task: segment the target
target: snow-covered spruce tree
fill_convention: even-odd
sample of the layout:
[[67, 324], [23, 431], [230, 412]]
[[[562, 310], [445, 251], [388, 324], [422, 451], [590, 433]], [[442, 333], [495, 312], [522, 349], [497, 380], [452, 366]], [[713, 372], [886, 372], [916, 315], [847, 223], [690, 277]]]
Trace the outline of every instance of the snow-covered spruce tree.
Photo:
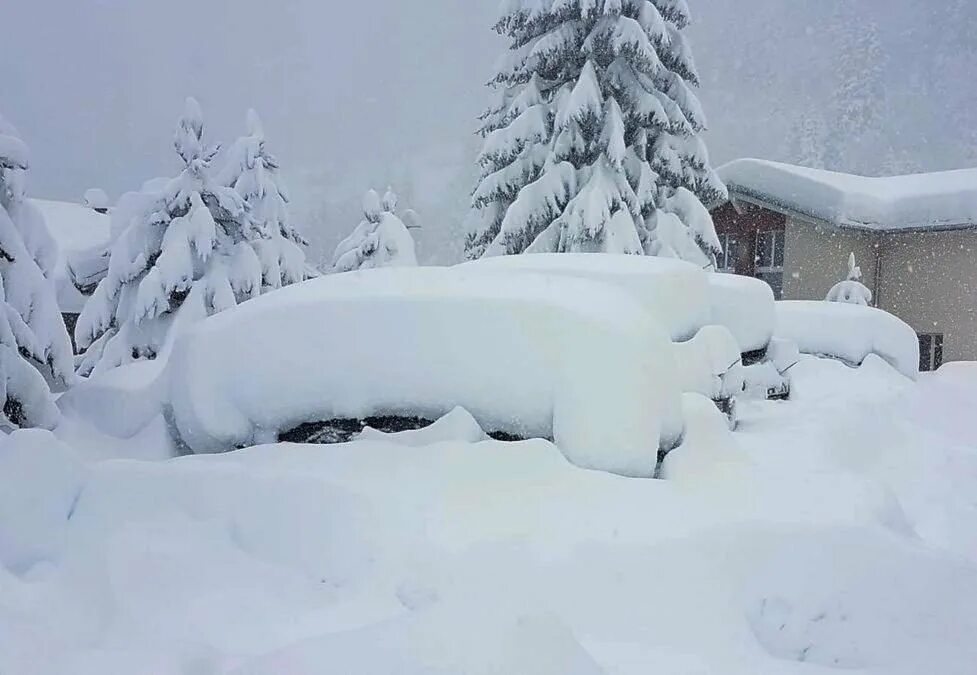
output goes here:
[[692, 88], [699, 80], [689, 47], [681, 31], [690, 22], [686, 0], [507, 0], [495, 29], [511, 41], [510, 49], [491, 85], [499, 92], [495, 104], [482, 116], [484, 144], [479, 160], [483, 173], [474, 192], [467, 257], [532, 252], [598, 251], [678, 257], [708, 266], [720, 248], [706, 205], [724, 200], [727, 191], [711, 168], [700, 134], [707, 123]]
[[19, 138], [15, 129], [0, 116], [0, 282], [0, 428], [6, 431], [26, 427], [52, 428], [58, 420], [58, 411], [51, 396], [51, 387], [61, 390], [73, 381], [73, 356], [68, 334], [59, 310], [52, 275], [57, 258], [56, 246], [47, 229], [42, 215], [27, 198], [25, 193], [26, 175], [30, 162], [28, 148]]
[[220, 184], [234, 189], [245, 201], [252, 226], [250, 230], [252, 245], [261, 263], [263, 288], [273, 289], [302, 281], [308, 276], [304, 247], [309, 244], [291, 224], [288, 209], [289, 196], [279, 171], [279, 163], [266, 149], [262, 123], [255, 110], [249, 110], [246, 117], [247, 135], [240, 138], [229, 148], [225, 165], [217, 179]]
[[112, 247], [108, 272], [86, 304], [76, 326], [75, 337], [80, 348], [86, 349], [78, 370], [84, 375], [138, 360], [153, 359], [163, 351], [174, 324], [197, 320], [260, 294], [262, 282], [262, 265], [250, 241], [261, 238], [261, 229], [252, 222], [245, 199], [234, 189], [220, 184], [212, 175], [212, 164], [219, 147], [204, 145], [202, 112], [193, 98], [188, 99], [175, 135], [174, 146], [184, 168], [175, 179], [147, 181], [141, 193], [127, 195], [125, 207], [117, 210], [127, 220], [120, 224], [122, 230]]
[[403, 211], [403, 218], [396, 216], [397, 196], [390, 188], [381, 200], [377, 192], [371, 189], [366, 195], [363, 203], [364, 219], [347, 238], [339, 243], [333, 257], [332, 268], [334, 272], [345, 272], [372, 268], [417, 266], [415, 244], [405, 220], [416, 228], [419, 219], [412, 210]]
[[872, 301], [872, 292], [860, 282], [862, 276], [860, 268], [856, 264], [855, 254], [851, 253], [848, 260], [848, 274], [846, 280], [840, 282], [831, 289], [826, 297], [826, 301], [869, 306]]

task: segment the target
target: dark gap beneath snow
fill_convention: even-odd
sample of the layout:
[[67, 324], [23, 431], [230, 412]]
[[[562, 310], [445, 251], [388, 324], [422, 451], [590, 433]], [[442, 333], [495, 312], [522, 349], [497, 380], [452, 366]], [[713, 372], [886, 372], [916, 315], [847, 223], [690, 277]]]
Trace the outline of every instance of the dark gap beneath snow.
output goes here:
[[[279, 442], [310, 444], [332, 444], [349, 442], [367, 427], [386, 433], [394, 433], [422, 429], [433, 424], [434, 420], [418, 417], [408, 416], [384, 415], [367, 417], [362, 419], [336, 419], [305, 423], [279, 434]], [[494, 441], [515, 442], [527, 439], [502, 431], [486, 432]]]

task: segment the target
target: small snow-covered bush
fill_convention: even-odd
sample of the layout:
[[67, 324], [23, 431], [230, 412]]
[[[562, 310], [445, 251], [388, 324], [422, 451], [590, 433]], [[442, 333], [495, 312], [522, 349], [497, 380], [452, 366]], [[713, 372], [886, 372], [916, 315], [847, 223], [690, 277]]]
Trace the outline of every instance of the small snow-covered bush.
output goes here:
[[57, 248], [38, 209], [26, 196], [26, 175], [30, 162], [29, 149], [18, 137], [15, 129], [0, 116], [0, 282], [0, 427], [6, 430], [22, 427], [53, 427], [59, 417], [49, 387], [64, 388], [74, 380], [72, 349], [58, 306], [54, 278], [58, 256]]
[[[406, 267], [417, 266], [414, 240], [405, 222], [395, 214], [398, 196], [389, 188], [382, 201], [375, 190], [368, 191], [363, 202], [364, 220], [338, 245], [333, 258], [333, 271], [341, 272], [388, 267]], [[404, 214], [409, 221], [416, 222], [416, 214], [409, 210]]]
[[607, 283], [620, 289], [639, 303], [656, 318], [669, 333], [672, 340], [686, 340], [696, 335], [700, 328], [710, 323], [710, 307], [706, 273], [697, 266], [680, 260], [653, 257], [604, 254], [572, 253], [556, 254], [542, 253], [521, 255], [488, 257], [459, 266], [458, 270], [493, 272], [499, 274], [506, 274], [516, 271], [536, 272], [556, 277], [574, 277]]
[[907, 377], [914, 379], [918, 376], [919, 360], [919, 343], [915, 331], [899, 318], [880, 309], [853, 304], [818, 301], [778, 301], [776, 305], [776, 336], [796, 344], [801, 353], [837, 358], [854, 365], [860, 365], [870, 353], [877, 355]]
[[183, 442], [195, 452], [217, 452], [270, 439], [304, 422], [388, 414], [435, 419], [463, 405], [486, 431], [503, 431], [521, 437], [552, 437], [570, 461], [585, 467], [638, 476], [653, 476], [659, 446], [671, 447], [683, 433], [678, 392], [668, 336], [639, 304], [605, 285], [567, 278], [554, 285], [552, 278], [523, 273], [494, 277], [453, 269], [421, 268], [374, 270], [323, 277], [250, 302], [201, 322], [178, 339], [170, 363], [169, 415]]
[[867, 306], [871, 305], [872, 297], [871, 291], [861, 283], [862, 274], [860, 269], [857, 265], [854, 253], [851, 253], [848, 260], [848, 274], [846, 280], [839, 282], [830, 290], [825, 299], [829, 302], [837, 302]]

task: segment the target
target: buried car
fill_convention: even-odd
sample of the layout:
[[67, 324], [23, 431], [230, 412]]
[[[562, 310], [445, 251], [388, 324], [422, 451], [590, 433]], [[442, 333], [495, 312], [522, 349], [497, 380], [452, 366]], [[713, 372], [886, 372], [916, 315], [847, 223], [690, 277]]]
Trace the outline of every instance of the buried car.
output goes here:
[[204, 320], [179, 337], [169, 362], [167, 416], [180, 441], [192, 452], [217, 452], [272, 440], [306, 422], [390, 416], [436, 419], [462, 405], [484, 429], [522, 438], [549, 437], [575, 465], [632, 476], [654, 476], [660, 452], [678, 444], [683, 432], [679, 384], [667, 334], [638, 303], [605, 284], [524, 273], [489, 278], [455, 269], [415, 268], [372, 270], [328, 276], [276, 291]]

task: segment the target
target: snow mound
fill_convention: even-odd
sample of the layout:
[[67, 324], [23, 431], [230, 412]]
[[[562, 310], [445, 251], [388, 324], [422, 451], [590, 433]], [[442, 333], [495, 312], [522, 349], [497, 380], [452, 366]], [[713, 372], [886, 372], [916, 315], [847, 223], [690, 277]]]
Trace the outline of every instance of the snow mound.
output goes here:
[[660, 446], [669, 446], [679, 438], [683, 427], [668, 337], [639, 304], [604, 284], [528, 274], [489, 276], [454, 269], [422, 268], [361, 271], [314, 280], [250, 301], [202, 322], [179, 337], [170, 362], [169, 411], [183, 442], [195, 452], [218, 452], [263, 441], [305, 422], [386, 414], [436, 419], [460, 405], [467, 409], [484, 429], [525, 437], [553, 438], [571, 463], [629, 475], [652, 476]]
[[720, 480], [750, 463], [745, 457], [736, 452], [727, 419], [709, 399], [699, 394], [689, 393], [683, 395], [683, 411], [686, 422], [686, 434], [681, 445], [665, 455], [661, 471], [661, 477], [681, 485], [693, 485]]
[[682, 392], [687, 393], [694, 392], [715, 400], [730, 398], [742, 392], [744, 385], [744, 374], [739, 345], [729, 330], [722, 326], [704, 326], [692, 340], [673, 344], [676, 362], [681, 365], [676, 368], [682, 383]]
[[877, 355], [905, 376], [916, 380], [919, 370], [919, 344], [915, 331], [902, 320], [880, 309], [850, 304], [815, 301], [778, 301], [776, 305], [776, 333], [778, 338], [789, 340], [796, 344], [801, 353], [833, 357], [858, 366], [871, 354]]
[[534, 254], [488, 257], [458, 266], [460, 270], [515, 271], [527, 271], [599, 281], [618, 287], [641, 304], [661, 322], [673, 340], [686, 340], [694, 336], [700, 328], [710, 322], [707, 274], [696, 266], [681, 260], [657, 257], [592, 253], [570, 253], [544, 254]]
[[40, 430], [22, 430], [9, 435], [0, 435], [0, 476], [7, 477], [0, 492], [0, 566], [16, 572], [25, 572], [38, 563], [52, 560], [60, 551], [76, 500], [87, 477], [87, 470], [71, 449], [60, 442], [49, 432]]
[[750, 277], [718, 273], [710, 273], [708, 278], [711, 312], [711, 323], [722, 325], [729, 329], [737, 340], [743, 353], [765, 349], [773, 336], [775, 321], [775, 299], [770, 286], [761, 280]]
[[419, 447], [434, 444], [454, 441], [473, 443], [489, 439], [487, 435], [468, 411], [461, 407], [457, 407], [429, 426], [421, 429], [388, 433], [367, 427], [357, 436], [355, 440], [376, 441], [384, 441], [412, 447]]
[[718, 172], [731, 193], [759, 199], [785, 209], [839, 225], [878, 231], [941, 229], [977, 225], [977, 168], [922, 174], [875, 178], [850, 175], [755, 159], [740, 159], [721, 167]]
[[165, 359], [152, 361], [136, 362], [86, 378], [59, 398], [57, 404], [63, 413], [82, 419], [101, 432], [117, 438], [132, 438], [162, 413], [166, 394], [165, 377]]

